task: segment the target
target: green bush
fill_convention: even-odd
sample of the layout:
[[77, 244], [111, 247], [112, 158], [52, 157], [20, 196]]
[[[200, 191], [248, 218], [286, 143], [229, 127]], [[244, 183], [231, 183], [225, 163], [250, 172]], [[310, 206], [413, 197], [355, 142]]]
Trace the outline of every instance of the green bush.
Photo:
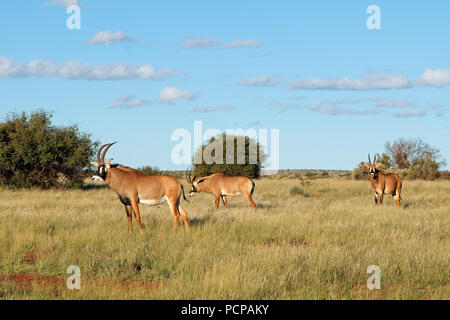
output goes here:
[[352, 179], [357, 180], [366, 180], [370, 179], [368, 177], [369, 172], [368, 168], [365, 167], [362, 162], [353, 170], [352, 175]]
[[440, 175], [439, 170], [439, 164], [435, 161], [428, 157], [423, 159], [417, 159], [413, 162], [412, 162], [408, 171], [407, 177], [410, 179], [414, 179], [433, 180], [438, 179]]
[[303, 190], [303, 189], [296, 186], [295, 186], [290, 189], [290, 194], [294, 196], [300, 195], [306, 198], [310, 197], [308, 196], [310, 195]]
[[329, 173], [327, 171], [323, 170], [320, 175], [322, 177], [329, 177]]
[[[201, 163], [193, 163], [194, 169], [193, 176], [204, 176], [216, 173], [223, 173], [229, 175], [242, 175], [251, 178], [260, 178], [262, 164], [265, 160], [266, 156], [262, 151], [262, 148], [258, 142], [253, 139], [246, 136], [237, 136], [222, 134], [210, 139], [206, 145], [202, 145], [196, 152], [196, 155], [194, 159], [200, 159], [201, 154]], [[223, 155], [217, 154], [217, 158], [220, 158], [222, 163], [216, 163], [220, 161], [212, 161], [212, 163], [207, 163], [203, 156], [205, 153], [214, 158], [216, 155], [217, 148], [222, 148]], [[256, 149], [256, 163], [250, 163], [250, 146], [256, 146], [255, 151]], [[232, 139], [233, 141], [234, 150], [227, 151], [227, 141]], [[242, 150], [238, 150], [238, 138], [244, 141], [244, 147]], [[238, 160], [241, 156], [244, 159], [243, 164], [238, 164]], [[232, 164], [227, 164], [227, 155], [228, 153], [231, 160]]]
[[317, 174], [311, 171], [307, 171], [305, 174], [306, 177], [309, 178], [313, 178], [317, 177]]
[[[424, 152], [424, 156], [417, 157], [408, 165], [410, 166], [405, 168], [399, 167], [394, 167], [395, 164], [388, 155], [384, 153], [380, 156], [380, 154], [376, 154], [376, 158], [375, 163], [383, 163], [379, 170], [384, 173], [396, 173], [402, 178], [410, 179], [411, 180], [415, 179], [434, 180], [440, 177], [439, 167], [445, 163], [445, 160], [438, 162], [433, 158]], [[368, 180], [368, 169], [361, 163], [352, 171], [352, 178], [355, 180]], [[432, 149], [435, 150], [434, 155], [438, 154], [438, 149]], [[428, 149], [432, 148], [427, 145]]]
[[144, 174], [149, 175], [157, 175], [161, 174], [162, 171], [157, 167], [145, 166], [143, 167], [138, 168], [138, 170]]
[[40, 110], [28, 115], [24, 112], [11, 114], [6, 117], [6, 121], [0, 124], [0, 184], [12, 187], [38, 187], [42, 188], [59, 187], [69, 187], [81, 184], [86, 175], [86, 169], [99, 143], [91, 141], [89, 134], [81, 133], [76, 125], [64, 127], [58, 127], [51, 124], [51, 113]]

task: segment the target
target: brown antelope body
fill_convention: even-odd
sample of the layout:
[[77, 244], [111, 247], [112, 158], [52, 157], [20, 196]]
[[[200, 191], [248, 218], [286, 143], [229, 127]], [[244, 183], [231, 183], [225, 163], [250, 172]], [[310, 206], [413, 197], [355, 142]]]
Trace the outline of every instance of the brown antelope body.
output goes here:
[[199, 178], [195, 177], [191, 180], [191, 174], [186, 172], [186, 179], [190, 186], [189, 197], [192, 197], [195, 192], [204, 192], [212, 194], [215, 196], [215, 205], [217, 210], [219, 208], [220, 198], [227, 209], [228, 207], [227, 200], [227, 196], [242, 194], [247, 201], [249, 202], [252, 209], [255, 208], [255, 204], [252, 198], [252, 194], [254, 190], [255, 184], [251, 179], [245, 176], [232, 176], [219, 173], [213, 174]]
[[381, 163], [375, 163], [375, 156], [372, 164], [371, 162], [369, 153], [369, 163], [364, 162], [363, 165], [369, 169], [369, 179], [374, 190], [375, 204], [378, 204], [378, 200], [381, 206], [383, 202], [383, 194], [391, 194], [396, 201], [397, 207], [398, 209], [400, 205], [401, 196], [402, 180], [398, 175], [393, 173], [385, 174], [377, 169], [383, 164]]
[[[115, 143], [103, 145], [97, 152], [97, 162], [91, 162], [91, 164], [97, 167], [97, 172], [92, 178], [92, 180], [104, 180], [112, 190], [116, 192], [125, 208], [129, 224], [129, 232], [132, 232], [132, 212], [134, 212], [138, 225], [140, 233], [143, 234], [139, 208], [139, 203], [147, 205], [157, 206], [167, 201], [174, 217], [174, 221], [173, 230], [175, 231], [181, 214], [186, 230], [189, 231], [189, 226], [187, 213], [180, 205], [181, 194], [186, 201], [182, 185], [175, 178], [164, 175], [146, 175], [134, 169], [120, 165], [111, 165], [111, 158], [105, 164], [104, 160], [107, 150]], [[106, 147], [106, 148], [100, 158], [101, 150]]]

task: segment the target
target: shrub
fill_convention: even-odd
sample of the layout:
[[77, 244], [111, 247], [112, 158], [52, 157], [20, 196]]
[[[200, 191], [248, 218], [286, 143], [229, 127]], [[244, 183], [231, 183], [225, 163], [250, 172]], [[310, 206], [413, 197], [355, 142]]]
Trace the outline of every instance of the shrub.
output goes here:
[[369, 170], [364, 166], [362, 162], [358, 165], [358, 167], [353, 170], [352, 175], [352, 179], [357, 180], [368, 180], [369, 178], [368, 179]]
[[[412, 179], [416, 179], [433, 180], [439, 178], [440, 174], [439, 170], [440, 166], [445, 165], [445, 160], [436, 161], [441, 158], [439, 150], [430, 146], [419, 139], [411, 140], [400, 139], [391, 146], [388, 142], [386, 145], [387, 152], [393, 155], [394, 162], [389, 155], [385, 153], [376, 155], [374, 163], [383, 163], [379, 170], [386, 174], [391, 173], [397, 173], [401, 178]], [[368, 180], [368, 169], [361, 163], [352, 171], [352, 178], [356, 180]]]
[[290, 189], [290, 194], [294, 196], [299, 195], [304, 196], [302, 197], [308, 198], [309, 196], [310, 195], [303, 190], [303, 189], [296, 186], [295, 186]]
[[440, 178], [444, 180], [450, 180], [450, 171], [444, 171], [440, 172]]
[[309, 178], [314, 178], [318, 175], [317, 174], [311, 171], [307, 171], [305, 174], [306, 177]]
[[97, 141], [92, 143], [89, 134], [81, 133], [76, 125], [64, 127], [58, 127], [51, 124], [51, 113], [40, 110], [27, 115], [24, 111], [20, 114], [12, 113], [6, 117], [6, 121], [0, 124], [0, 184], [12, 187], [38, 187], [42, 188], [75, 186], [81, 184], [86, 175], [86, 169], [98, 145]]
[[400, 138], [392, 143], [388, 142], [385, 145], [386, 152], [392, 161], [394, 166], [402, 169], [406, 169], [410, 168], [415, 162], [421, 159], [423, 160], [428, 158], [435, 162], [440, 166], [445, 166], [445, 159], [440, 160], [442, 157], [439, 149], [434, 147], [420, 139], [408, 139]]
[[[238, 136], [222, 134], [215, 137], [212, 137], [206, 145], [202, 145], [196, 152], [195, 159], [201, 159], [201, 163], [194, 163], [194, 176], [203, 176], [215, 173], [222, 173], [230, 175], [242, 175], [251, 178], [259, 178], [261, 174], [261, 170], [262, 164], [265, 160], [266, 156], [262, 150], [261, 145], [253, 139], [246, 136]], [[250, 163], [250, 156], [252, 151], [256, 151], [256, 163]], [[227, 150], [227, 144], [231, 144], [230, 140], [233, 140], [232, 144], [235, 150]], [[204, 154], [206, 154], [212, 159], [205, 159]], [[243, 159], [242, 164], [238, 164], [240, 159]], [[243, 142], [243, 148], [241, 148], [241, 142]], [[222, 156], [218, 153], [222, 150]], [[227, 162], [227, 154], [230, 159]]]
[[137, 169], [142, 173], [148, 175], [157, 175], [161, 174], [162, 171], [157, 167], [145, 166]]
[[329, 177], [329, 173], [327, 171], [323, 170], [320, 175], [322, 176], [320, 177]]
[[440, 177], [439, 169], [439, 164], [435, 161], [428, 157], [424, 159], [416, 159], [411, 165], [408, 172], [407, 177], [411, 179], [415, 179], [434, 180]]

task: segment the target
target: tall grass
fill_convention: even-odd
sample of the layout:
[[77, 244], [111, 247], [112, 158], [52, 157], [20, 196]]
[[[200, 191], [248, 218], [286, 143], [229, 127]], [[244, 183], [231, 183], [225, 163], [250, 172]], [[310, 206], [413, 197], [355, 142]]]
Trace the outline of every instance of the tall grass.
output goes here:
[[[110, 189], [93, 187], [85, 190], [49, 191], [31, 190], [0, 190], [0, 297], [4, 299], [250, 299], [449, 299], [449, 251], [450, 181], [409, 181], [404, 184], [402, 209], [397, 210], [391, 197], [386, 196], [384, 207], [375, 207], [369, 182], [327, 178], [304, 181], [288, 179], [273, 180], [265, 179], [257, 180], [254, 198], [258, 208], [253, 212], [243, 197], [230, 197], [228, 209], [215, 210], [213, 196], [205, 194], [196, 194], [189, 203], [181, 203], [189, 213], [191, 233], [187, 235], [181, 222], [176, 233], [171, 232], [172, 216], [166, 203], [159, 208], [140, 206], [145, 235], [140, 236], [133, 220], [133, 234], [128, 233], [125, 211], [114, 193]], [[74, 264], [81, 267], [81, 290], [68, 290], [65, 284], [67, 267]], [[381, 270], [381, 290], [367, 290], [368, 265], [378, 265]], [[297, 185], [301, 185], [308, 198], [289, 193]]]

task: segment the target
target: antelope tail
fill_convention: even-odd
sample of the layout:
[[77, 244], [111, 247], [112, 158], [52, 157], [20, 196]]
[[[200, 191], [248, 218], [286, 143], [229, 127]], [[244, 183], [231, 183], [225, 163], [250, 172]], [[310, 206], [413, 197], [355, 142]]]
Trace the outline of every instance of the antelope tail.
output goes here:
[[250, 194], [251, 196], [253, 193], [255, 188], [255, 184], [252, 180], [252, 188]]
[[183, 197], [183, 199], [188, 202], [190, 201], [186, 198], [183, 185], [181, 184], [180, 183]]

